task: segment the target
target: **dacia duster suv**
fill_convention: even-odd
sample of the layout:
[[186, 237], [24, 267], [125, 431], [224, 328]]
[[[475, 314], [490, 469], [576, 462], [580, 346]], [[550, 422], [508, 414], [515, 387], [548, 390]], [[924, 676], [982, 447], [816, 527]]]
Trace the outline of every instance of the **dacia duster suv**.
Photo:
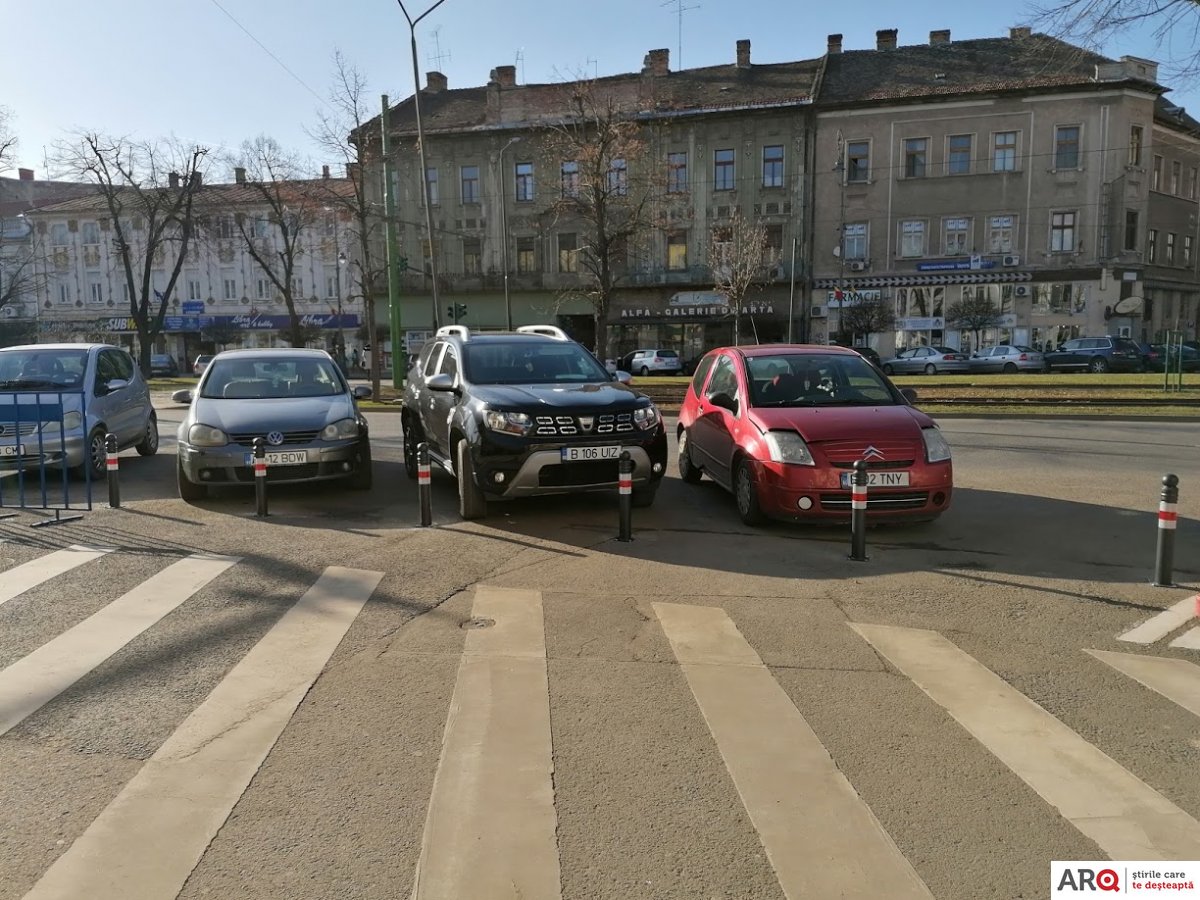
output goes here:
[[423, 349], [409, 370], [402, 411], [405, 468], [409, 478], [417, 478], [417, 446], [426, 441], [432, 462], [457, 478], [462, 518], [484, 518], [489, 500], [616, 489], [620, 453], [629, 450], [633, 464], [633, 504], [650, 506], [666, 469], [667, 441], [661, 415], [650, 399], [626, 384], [627, 374], [610, 375], [591, 353], [553, 326], [528, 326], [506, 333], [471, 333], [465, 326], [446, 326]]

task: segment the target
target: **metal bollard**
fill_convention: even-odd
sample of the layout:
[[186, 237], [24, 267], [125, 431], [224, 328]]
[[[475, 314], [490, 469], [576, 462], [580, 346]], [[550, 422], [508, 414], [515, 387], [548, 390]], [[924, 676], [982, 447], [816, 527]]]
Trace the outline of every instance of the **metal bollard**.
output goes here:
[[1167, 474], [1162, 479], [1162, 486], [1158, 516], [1158, 534], [1154, 586], [1167, 587], [1173, 586], [1172, 576], [1175, 534], [1177, 525], [1178, 477], [1173, 474]]
[[427, 442], [420, 442], [417, 447], [418, 492], [419, 496], [421, 527], [429, 527], [432, 523], [431, 496], [431, 474], [429, 448]]
[[866, 561], [866, 518], [868, 483], [868, 474], [865, 461], [859, 460], [853, 464], [852, 489], [851, 546], [850, 559], [854, 561]]
[[619, 515], [619, 531], [618, 540], [622, 542], [632, 542], [632, 527], [631, 523], [632, 507], [632, 479], [633, 465], [631, 455], [628, 450], [623, 450], [618, 463]]
[[258, 437], [253, 440], [253, 462], [255, 481], [256, 505], [256, 516], [263, 517], [268, 517], [268, 506], [266, 482], [267, 471], [266, 450], [266, 443], [264, 438]]
[[105, 437], [106, 465], [106, 473], [110, 508], [121, 508], [120, 494], [118, 450], [117, 437], [109, 432]]

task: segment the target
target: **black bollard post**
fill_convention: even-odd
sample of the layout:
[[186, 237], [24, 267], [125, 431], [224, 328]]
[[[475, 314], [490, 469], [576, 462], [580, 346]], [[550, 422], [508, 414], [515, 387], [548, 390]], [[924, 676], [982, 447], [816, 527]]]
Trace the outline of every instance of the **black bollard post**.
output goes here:
[[854, 463], [852, 481], [851, 550], [849, 558], [853, 561], [866, 561], [866, 517], [868, 482], [868, 474], [865, 461], [859, 460]]
[[1167, 587], [1174, 586], [1172, 579], [1175, 534], [1177, 525], [1178, 477], [1173, 474], [1167, 474], [1162, 479], [1162, 486], [1158, 516], [1158, 534], [1154, 586]]
[[258, 437], [253, 440], [253, 461], [255, 481], [256, 505], [256, 516], [261, 517], [268, 517], [268, 507], [266, 477], [267, 476], [266, 443], [264, 438]]
[[632, 508], [632, 479], [633, 465], [631, 456], [628, 450], [623, 450], [618, 462], [619, 514], [619, 531], [618, 540], [622, 542], [632, 542], [632, 526], [631, 522]]
[[121, 508], [120, 494], [118, 450], [117, 437], [109, 432], [105, 437], [106, 465], [106, 473], [110, 508]]
[[432, 523], [431, 496], [431, 474], [429, 450], [427, 442], [420, 442], [417, 447], [418, 490], [419, 496], [421, 527], [429, 527]]

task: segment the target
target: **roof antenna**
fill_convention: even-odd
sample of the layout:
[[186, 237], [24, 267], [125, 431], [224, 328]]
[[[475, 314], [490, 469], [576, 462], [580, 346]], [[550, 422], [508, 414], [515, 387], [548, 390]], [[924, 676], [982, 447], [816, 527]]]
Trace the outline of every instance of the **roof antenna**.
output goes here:
[[526, 83], [524, 60], [524, 48], [522, 47], [516, 51], [515, 58], [515, 65], [520, 68], [520, 79], [522, 84]]
[[440, 72], [442, 71], [442, 62], [451, 60], [452, 56], [449, 50], [442, 54], [440, 43], [440, 31], [442, 26], [439, 25], [431, 31], [431, 36], [434, 42], [435, 47], [434, 52], [427, 56], [428, 61], [434, 70]]
[[676, 7], [675, 11], [678, 19], [678, 41], [676, 70], [680, 70], [683, 68], [682, 57], [682, 48], [683, 18], [685, 13], [691, 11], [696, 10], [701, 8], [699, 4], [689, 6], [685, 5], [685, 0], [666, 0], [659, 5], [663, 7], [672, 6]]
[[585, 62], [585, 70], [588, 65], [593, 68], [593, 80], [598, 79], [598, 60], [589, 56]]

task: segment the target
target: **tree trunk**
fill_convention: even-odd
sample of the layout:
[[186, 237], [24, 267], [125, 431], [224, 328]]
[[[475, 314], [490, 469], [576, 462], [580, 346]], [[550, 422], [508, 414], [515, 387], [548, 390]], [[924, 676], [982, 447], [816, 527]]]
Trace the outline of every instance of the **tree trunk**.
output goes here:
[[594, 315], [595, 345], [595, 354], [603, 365], [607, 357], [608, 347], [607, 320], [607, 311], [606, 307], [597, 306]]
[[[370, 365], [368, 366], [372, 390], [372, 396], [377, 399], [380, 397], [381, 383], [380, 366], [377, 361], [381, 358], [381, 347], [377, 330], [375, 305], [373, 296], [367, 296], [365, 300], [365, 307], [368, 341], [370, 348], [369, 353]], [[363, 294], [369, 294], [365, 289]]]
[[153, 336], [145, 333], [139, 332], [138, 339], [140, 350], [139, 368], [145, 380], [149, 380], [151, 371], [151, 358], [153, 350]]

